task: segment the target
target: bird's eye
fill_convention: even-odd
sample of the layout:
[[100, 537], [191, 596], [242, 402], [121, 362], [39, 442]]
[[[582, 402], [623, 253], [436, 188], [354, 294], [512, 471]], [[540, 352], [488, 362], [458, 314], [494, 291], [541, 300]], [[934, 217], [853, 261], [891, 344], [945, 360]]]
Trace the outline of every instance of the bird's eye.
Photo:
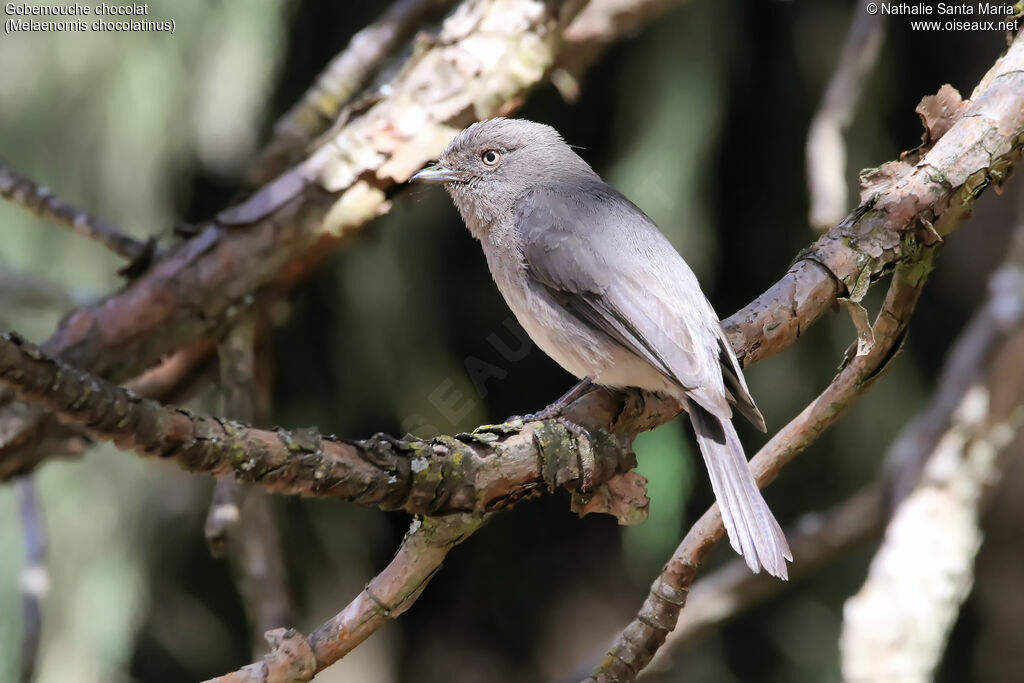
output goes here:
[[481, 154], [481, 161], [487, 166], [496, 166], [500, 160], [500, 154], [496, 150], [488, 149]]

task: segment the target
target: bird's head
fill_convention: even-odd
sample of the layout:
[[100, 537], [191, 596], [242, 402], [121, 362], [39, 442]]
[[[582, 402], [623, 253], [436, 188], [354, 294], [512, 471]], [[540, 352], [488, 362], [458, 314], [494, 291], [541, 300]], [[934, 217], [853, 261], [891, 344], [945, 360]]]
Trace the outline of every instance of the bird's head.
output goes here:
[[570, 180], [577, 177], [595, 177], [594, 171], [566, 143], [553, 127], [526, 120], [496, 118], [475, 123], [461, 132], [450, 142], [436, 164], [420, 171], [411, 178], [412, 182], [441, 183], [448, 190], [471, 230], [477, 234], [514, 206], [516, 199], [534, 186], [543, 183]]

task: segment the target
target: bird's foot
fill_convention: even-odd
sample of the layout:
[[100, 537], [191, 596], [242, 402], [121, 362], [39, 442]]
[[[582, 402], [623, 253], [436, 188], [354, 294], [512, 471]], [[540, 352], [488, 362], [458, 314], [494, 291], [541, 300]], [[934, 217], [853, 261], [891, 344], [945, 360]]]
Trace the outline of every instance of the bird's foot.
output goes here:
[[563, 426], [567, 431], [575, 437], [578, 441], [582, 439], [589, 443], [592, 442], [592, 437], [590, 431], [583, 426], [563, 416], [557, 416], [556, 418], [557, 422]]
[[567, 392], [557, 400], [540, 411], [528, 414], [509, 417], [508, 422], [519, 421], [525, 422], [538, 421], [559, 418], [566, 408], [591, 390], [593, 386], [592, 382], [588, 378], [583, 378]]
[[511, 422], [516, 421], [527, 422], [540, 421], [558, 418], [563, 408], [556, 403], [548, 406], [540, 411], [528, 414], [512, 416], [507, 420]]

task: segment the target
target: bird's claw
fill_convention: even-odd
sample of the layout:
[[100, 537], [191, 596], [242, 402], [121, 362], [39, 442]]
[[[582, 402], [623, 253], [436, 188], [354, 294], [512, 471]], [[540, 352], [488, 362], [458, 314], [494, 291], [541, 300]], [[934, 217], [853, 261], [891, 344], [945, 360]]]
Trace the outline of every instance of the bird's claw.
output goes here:
[[578, 440], [584, 439], [588, 442], [592, 442], [592, 437], [590, 431], [581, 425], [563, 416], [557, 416], [555, 419], [571, 434]]
[[537, 412], [521, 415], [512, 416], [507, 420], [510, 422], [520, 421], [524, 423], [529, 422], [540, 421], [558, 418], [561, 412], [561, 406], [557, 406], [553, 404]]

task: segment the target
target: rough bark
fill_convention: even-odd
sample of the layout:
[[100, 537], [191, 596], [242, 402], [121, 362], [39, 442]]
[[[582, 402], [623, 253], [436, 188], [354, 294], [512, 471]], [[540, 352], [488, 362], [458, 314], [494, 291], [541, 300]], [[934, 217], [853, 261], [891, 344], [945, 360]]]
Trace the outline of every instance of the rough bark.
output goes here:
[[[428, 440], [400, 440], [382, 434], [357, 442], [322, 436], [315, 430], [263, 430], [225, 419], [199, 415], [142, 398], [42, 353], [38, 348], [12, 334], [0, 334], [0, 383], [15, 388], [21, 398], [47, 406], [64, 420], [86, 426], [96, 438], [111, 440], [121, 448], [176, 462], [184, 469], [218, 475], [233, 472], [242, 482], [257, 482], [272, 492], [341, 498], [361, 505], [433, 515], [461, 512], [480, 514], [505, 507], [531, 493], [588, 479], [596, 485], [635, 466], [629, 436], [648, 426], [647, 418], [621, 413], [622, 404], [607, 392], [593, 392], [586, 404], [592, 412], [587, 423], [595, 427], [593, 459], [581, 459], [573, 436], [558, 420], [485, 426], [471, 433]], [[608, 423], [593, 422], [599, 407]]]
[[896, 446], [904, 466], [921, 474], [894, 514], [862, 588], [846, 602], [840, 644], [844, 681], [900, 680], [907, 683], [932, 681], [950, 631], [973, 582], [974, 560], [982, 539], [980, 516], [993, 483], [998, 481], [1002, 455], [1024, 425], [1024, 369], [1019, 360], [1024, 349], [1024, 228], [1019, 234], [1017, 253], [992, 277], [989, 299], [970, 324], [952, 352], [932, 407], [912, 426]]

